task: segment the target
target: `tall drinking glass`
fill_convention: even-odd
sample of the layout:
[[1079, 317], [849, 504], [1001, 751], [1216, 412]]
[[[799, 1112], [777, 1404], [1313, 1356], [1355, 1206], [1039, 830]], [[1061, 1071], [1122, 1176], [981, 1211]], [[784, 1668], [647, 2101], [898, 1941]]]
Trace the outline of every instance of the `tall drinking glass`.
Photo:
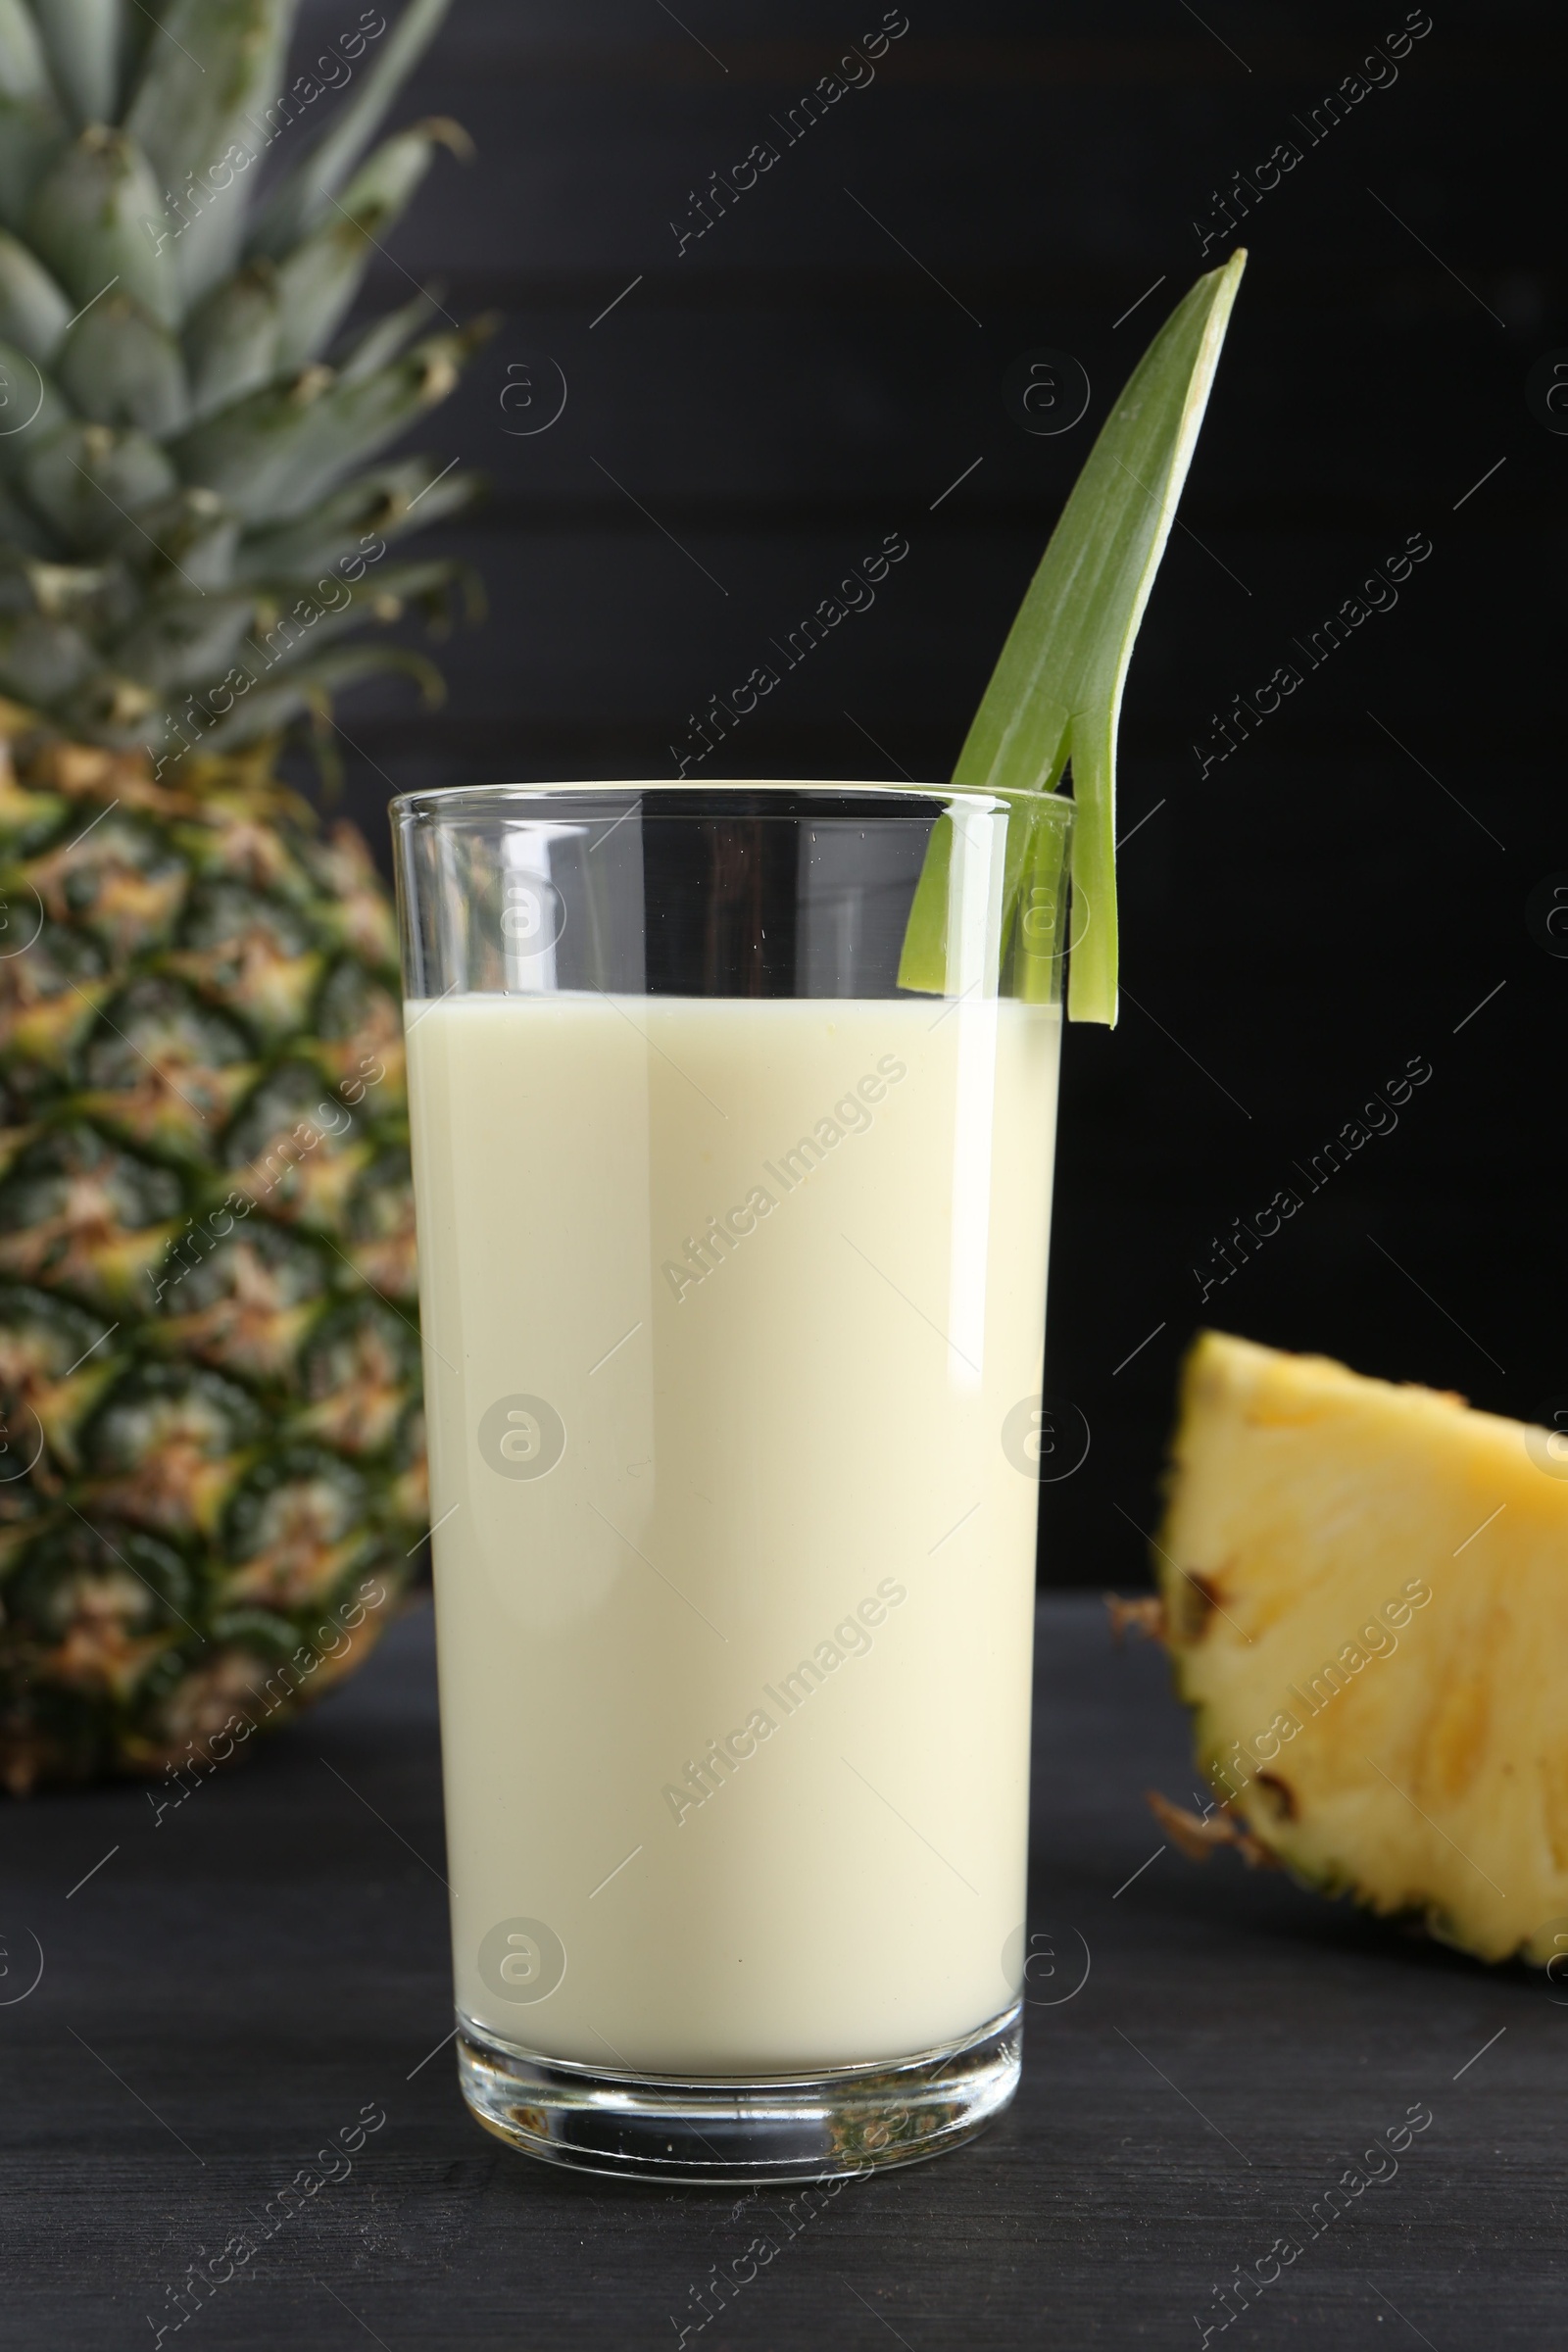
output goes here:
[[[1060, 886], [1036, 887], [1010, 915], [1024, 817], [1004, 797], [842, 783], [501, 787], [414, 794], [395, 802], [430, 1449], [435, 1585], [461, 2084], [480, 2123], [532, 2155], [601, 2173], [706, 2181], [801, 2178], [910, 2161], [962, 2142], [1008, 2101], [1018, 2076], [1025, 1912], [1032, 1625], [1048, 1235], [1060, 1031]], [[900, 988], [900, 953], [923, 865], [922, 910], [945, 895], [944, 995]], [[1033, 803], [1033, 833], [1069, 824], [1070, 805]]]

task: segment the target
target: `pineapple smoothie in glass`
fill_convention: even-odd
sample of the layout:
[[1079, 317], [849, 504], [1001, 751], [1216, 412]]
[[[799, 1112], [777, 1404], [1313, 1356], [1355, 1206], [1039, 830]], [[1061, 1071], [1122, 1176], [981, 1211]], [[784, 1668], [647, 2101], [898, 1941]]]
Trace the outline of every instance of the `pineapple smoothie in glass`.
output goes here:
[[[1030, 1686], [1047, 1246], [1060, 1032], [1058, 903], [1008, 929], [1003, 882], [1021, 823], [1004, 797], [843, 785], [497, 788], [408, 796], [396, 805], [423, 1317], [460, 2071], [479, 2120], [529, 2152], [592, 2169], [689, 2180], [785, 2178], [920, 2157], [967, 2138], [1009, 2098], [1017, 2076], [1025, 1910]], [[900, 950], [936, 827], [948, 827], [941, 993], [900, 989]], [[1036, 985], [1011, 993], [1025, 955]]]

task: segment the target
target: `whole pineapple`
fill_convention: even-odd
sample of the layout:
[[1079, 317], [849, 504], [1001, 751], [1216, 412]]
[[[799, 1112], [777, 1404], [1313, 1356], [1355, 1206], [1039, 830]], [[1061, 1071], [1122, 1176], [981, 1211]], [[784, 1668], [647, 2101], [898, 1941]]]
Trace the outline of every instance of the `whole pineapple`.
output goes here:
[[343, 824], [326, 834], [272, 771], [280, 729], [305, 712], [324, 731], [331, 689], [409, 654], [340, 642], [360, 622], [447, 598], [451, 565], [398, 564], [389, 543], [464, 502], [468, 488], [422, 458], [364, 466], [450, 388], [482, 330], [419, 334], [432, 306], [424, 296], [339, 344], [366, 265], [455, 126], [426, 121], [365, 153], [446, 4], [413, 0], [394, 26], [370, 9], [304, 75], [287, 74], [295, 0], [0, 0], [0, 1778], [11, 1788], [227, 1755], [357, 1663], [387, 1620], [424, 1527], [425, 1490], [396, 946], [391, 909], [361, 838]]

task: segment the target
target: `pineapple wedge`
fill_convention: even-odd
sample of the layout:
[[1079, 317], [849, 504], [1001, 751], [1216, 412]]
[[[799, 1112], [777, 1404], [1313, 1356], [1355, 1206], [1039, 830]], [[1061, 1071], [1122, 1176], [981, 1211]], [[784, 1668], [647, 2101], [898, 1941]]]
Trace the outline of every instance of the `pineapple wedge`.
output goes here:
[[1288, 1354], [1218, 1333], [1201, 1334], [1186, 1361], [1157, 1571], [1177, 1691], [1195, 1710], [1198, 1761], [1230, 1816], [1299, 1880], [1330, 1895], [1347, 1892], [1377, 1913], [1419, 1916], [1433, 1935], [1489, 1962], [1516, 1955], [1544, 1966], [1568, 1951], [1568, 1467], [1549, 1433], [1468, 1408], [1459, 1396], [1359, 1376], [1328, 1358]]

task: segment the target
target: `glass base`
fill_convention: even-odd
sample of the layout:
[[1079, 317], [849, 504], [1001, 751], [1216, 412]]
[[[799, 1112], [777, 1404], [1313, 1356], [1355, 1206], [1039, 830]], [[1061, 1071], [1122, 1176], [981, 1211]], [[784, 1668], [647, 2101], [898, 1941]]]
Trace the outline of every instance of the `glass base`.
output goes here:
[[459, 2012], [458, 2064], [463, 2093], [479, 2124], [510, 2144], [545, 2162], [613, 2177], [718, 2186], [814, 2180], [923, 2161], [971, 2140], [1011, 2100], [1021, 2069], [1021, 2002], [963, 2039], [891, 2064], [837, 2068], [811, 2076], [684, 2079], [602, 2072], [508, 2046]]

